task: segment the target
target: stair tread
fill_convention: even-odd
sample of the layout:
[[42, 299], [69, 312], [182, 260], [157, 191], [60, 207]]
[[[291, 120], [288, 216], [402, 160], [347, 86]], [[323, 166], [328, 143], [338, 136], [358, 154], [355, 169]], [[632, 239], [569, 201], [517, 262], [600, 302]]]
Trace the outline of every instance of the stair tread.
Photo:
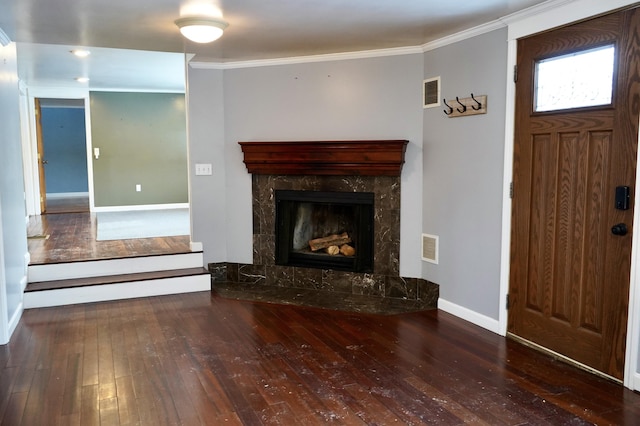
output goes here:
[[102, 276], [77, 278], [50, 281], [32, 282], [28, 283], [25, 289], [25, 293], [28, 292], [68, 288], [120, 283], [168, 278], [174, 278], [199, 275], [209, 274], [207, 268], [199, 267], [197, 268], [190, 268], [159, 271]]

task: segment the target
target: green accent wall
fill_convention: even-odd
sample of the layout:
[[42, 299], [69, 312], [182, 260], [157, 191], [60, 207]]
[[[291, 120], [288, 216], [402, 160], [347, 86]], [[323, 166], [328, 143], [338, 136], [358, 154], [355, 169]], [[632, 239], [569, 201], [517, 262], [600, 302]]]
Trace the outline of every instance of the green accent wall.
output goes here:
[[[188, 203], [188, 178], [185, 99], [184, 94], [152, 93], [90, 92], [90, 105], [92, 147], [101, 149], [99, 159], [92, 156], [95, 207]], [[141, 185], [141, 192], [136, 192], [136, 185]]]

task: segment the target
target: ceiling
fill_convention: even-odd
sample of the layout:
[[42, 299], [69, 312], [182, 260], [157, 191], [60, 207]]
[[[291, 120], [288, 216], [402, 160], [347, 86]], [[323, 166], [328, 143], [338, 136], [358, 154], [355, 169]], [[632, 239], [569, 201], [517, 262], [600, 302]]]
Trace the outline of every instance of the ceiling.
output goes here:
[[[477, 0], [455, 1], [433, 0], [201, 0], [197, 4], [173, 0], [0, 0], [0, 28], [10, 40], [18, 43], [19, 76], [29, 85], [79, 85], [72, 79], [82, 75], [90, 77], [90, 82], [84, 84], [92, 88], [163, 88], [180, 91], [183, 86], [185, 53], [194, 54], [197, 61], [223, 63], [418, 46], [497, 19], [541, 3], [546, 0]], [[173, 21], [195, 6], [204, 7], [211, 14], [221, 14], [229, 25], [221, 39], [204, 45], [185, 41]], [[89, 47], [93, 53], [82, 61], [72, 55], [68, 51], [80, 46]]]

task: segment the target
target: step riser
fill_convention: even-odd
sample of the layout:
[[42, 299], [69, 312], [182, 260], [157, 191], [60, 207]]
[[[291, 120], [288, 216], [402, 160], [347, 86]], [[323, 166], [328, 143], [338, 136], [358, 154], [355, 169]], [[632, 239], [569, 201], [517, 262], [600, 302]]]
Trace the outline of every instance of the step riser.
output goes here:
[[124, 283], [110, 284], [30, 292], [24, 293], [24, 309], [59, 306], [65, 305], [96, 302], [173, 294], [206, 291], [211, 291], [211, 276], [207, 274], [191, 276], [168, 278], [154, 280], [134, 281]]
[[203, 267], [203, 256], [202, 252], [169, 255], [101, 260], [57, 264], [29, 265], [28, 270], [28, 282], [36, 282], [62, 280], [69, 279], [127, 274]]

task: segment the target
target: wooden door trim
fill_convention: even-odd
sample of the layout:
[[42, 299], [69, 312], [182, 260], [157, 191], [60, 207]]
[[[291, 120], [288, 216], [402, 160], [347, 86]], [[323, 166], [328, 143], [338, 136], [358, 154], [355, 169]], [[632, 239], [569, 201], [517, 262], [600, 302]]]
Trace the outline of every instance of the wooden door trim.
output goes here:
[[36, 132], [36, 164], [38, 179], [40, 214], [46, 213], [46, 181], [45, 177], [44, 138], [42, 126], [42, 112], [40, 100], [42, 98], [34, 98], [35, 134]]

